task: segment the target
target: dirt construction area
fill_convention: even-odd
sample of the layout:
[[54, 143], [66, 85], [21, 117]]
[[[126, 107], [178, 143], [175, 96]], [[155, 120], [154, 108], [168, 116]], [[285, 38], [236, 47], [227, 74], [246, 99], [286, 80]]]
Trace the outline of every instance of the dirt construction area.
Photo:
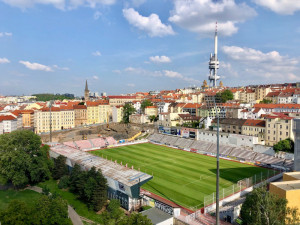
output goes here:
[[[52, 131], [52, 142], [57, 142], [61, 143], [69, 141], [76, 141], [85, 139], [89, 139], [101, 137], [106, 137], [110, 136], [114, 137], [114, 139], [118, 140], [127, 139], [132, 137], [140, 132], [153, 133], [155, 129], [153, 125], [143, 124], [130, 124], [112, 123], [108, 124], [110, 125], [104, 124], [98, 125], [94, 125], [67, 130], [57, 131]], [[46, 143], [50, 141], [50, 133], [44, 133], [40, 135], [43, 143]]]

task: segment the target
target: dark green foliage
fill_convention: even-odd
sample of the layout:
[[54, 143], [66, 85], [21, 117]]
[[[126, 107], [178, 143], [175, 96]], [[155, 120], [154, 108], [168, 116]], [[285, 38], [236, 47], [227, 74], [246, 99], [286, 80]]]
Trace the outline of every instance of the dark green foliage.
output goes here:
[[18, 200], [14, 200], [12, 201], [11, 201], [7, 208], [3, 210], [0, 210], [0, 218], [1, 224], [10, 225], [16, 225], [16, 224], [20, 225], [24, 225], [31, 224], [32, 220], [31, 216], [32, 214], [32, 210], [25, 202]]
[[11, 201], [7, 208], [3, 210], [0, 210], [0, 220], [2, 224], [9, 225], [25, 225], [29, 224], [38, 225], [46, 225], [51, 224], [55, 225], [62, 224], [67, 225], [72, 224], [68, 217], [68, 211], [67, 202], [61, 198], [57, 196], [50, 196], [42, 195], [35, 204], [31, 206], [22, 201], [16, 200]]
[[153, 103], [149, 100], [148, 99], [144, 100], [141, 104], [141, 108], [143, 113], [145, 112], [145, 108], [148, 106], [153, 106]]
[[155, 122], [159, 119], [158, 116], [152, 115], [150, 117], [149, 115], [150, 122]]
[[281, 151], [285, 152], [294, 153], [294, 141], [289, 138], [286, 139], [281, 141], [280, 141], [276, 144], [273, 146], [274, 151], [277, 152]]
[[194, 122], [183, 123], [182, 126], [184, 127], [195, 128], [199, 128], [199, 121], [192, 121]]
[[143, 215], [139, 213], [132, 213], [128, 219], [127, 224], [134, 225], [152, 225], [152, 221], [146, 216]]
[[224, 103], [228, 101], [228, 100], [232, 100], [233, 98], [233, 92], [232, 94], [231, 90], [227, 89], [227, 90], [222, 91], [224, 92], [218, 92], [216, 95], [216, 100], [217, 104], [219, 102]]
[[36, 101], [43, 101], [58, 100], [71, 99], [75, 99], [68, 96], [57, 94], [56, 95], [52, 94], [47, 94], [47, 93], [45, 94], [34, 94], [31, 96], [36, 96], [36, 98], [37, 96]]
[[67, 201], [56, 195], [52, 196], [43, 196], [39, 199], [34, 208], [33, 212], [38, 212], [33, 215], [34, 219], [34, 224], [58, 224], [72, 224], [68, 218], [68, 208]]
[[102, 214], [103, 216], [103, 220], [104, 224], [113, 224], [111, 225], [118, 224], [122, 224], [122, 221], [125, 219], [127, 219], [124, 213], [121, 209], [119, 200], [115, 199], [112, 199], [107, 207], [107, 210]]
[[67, 158], [61, 155], [59, 156], [55, 159], [54, 160], [54, 167], [52, 173], [52, 177], [57, 180], [58, 179], [59, 179], [63, 176], [68, 174], [68, 169], [66, 163], [65, 165], [66, 159]]
[[129, 116], [135, 112], [135, 108], [129, 103], [126, 103], [123, 108], [123, 122], [125, 123], [129, 123]]
[[272, 103], [272, 100], [267, 99], [263, 99], [263, 100], [259, 102], [262, 104], [268, 104]]
[[78, 194], [81, 199], [86, 202], [89, 207], [95, 211], [99, 211], [104, 205], [107, 199], [107, 182], [99, 169], [97, 172], [95, 167], [92, 167], [88, 172], [80, 170], [80, 166], [76, 164], [71, 172], [69, 181], [70, 185], [70, 190], [74, 193]]
[[48, 186], [46, 185], [45, 184], [42, 188], [42, 194], [48, 196], [50, 194], [50, 190]]
[[20, 131], [15, 131], [9, 134], [0, 135], [0, 175], [4, 177], [7, 181], [18, 187], [22, 187], [29, 183], [33, 184], [50, 178], [51, 175], [50, 170], [52, 165], [48, 156], [49, 149], [47, 146], [41, 147], [41, 140], [39, 136], [30, 131], [26, 130], [22, 130]]
[[83, 102], [81, 102], [77, 105], [85, 105], [85, 103]]
[[70, 183], [69, 178], [70, 177], [66, 175], [60, 178], [62, 179], [59, 180], [58, 187], [60, 189], [64, 189], [68, 188]]
[[242, 206], [241, 212], [241, 216], [243, 220], [243, 224], [254, 225], [267, 225], [271, 224], [278, 225], [285, 225], [285, 220], [287, 200], [279, 197], [278, 196], [267, 191], [265, 187], [261, 187], [263, 188], [258, 188], [248, 195], [245, 201]]

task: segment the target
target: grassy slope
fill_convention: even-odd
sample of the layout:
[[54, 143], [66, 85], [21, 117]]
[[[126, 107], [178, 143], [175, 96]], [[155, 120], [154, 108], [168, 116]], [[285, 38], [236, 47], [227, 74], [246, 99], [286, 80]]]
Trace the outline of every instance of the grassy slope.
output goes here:
[[33, 205], [35, 201], [39, 198], [40, 194], [31, 190], [18, 191], [14, 190], [0, 190], [0, 209], [3, 209], [7, 207], [11, 200], [20, 200], [32, 205]]
[[[135, 169], [141, 168], [140, 170], [149, 174], [154, 175], [153, 179], [142, 186], [143, 188], [168, 199], [181, 205], [190, 208], [203, 203], [203, 197], [215, 191], [215, 187], [216, 159], [212, 157], [192, 153], [152, 144], [147, 143], [136, 145], [126, 146], [113, 149], [99, 150], [90, 153], [109, 159], [116, 160], [124, 165], [128, 162], [128, 166], [133, 165]], [[221, 159], [220, 164], [220, 188], [224, 188], [244, 178], [250, 177], [266, 169]]]
[[75, 208], [76, 212], [81, 216], [96, 222], [102, 223], [102, 220], [101, 215], [96, 214], [93, 210], [89, 210], [85, 203], [77, 199], [77, 196], [70, 192], [66, 190], [59, 189], [57, 185], [57, 181], [53, 180], [49, 180], [39, 184], [38, 186], [42, 187], [46, 184], [49, 188], [51, 193], [57, 192], [55, 193], [57, 193], [64, 199], [68, 201], [68, 204]]

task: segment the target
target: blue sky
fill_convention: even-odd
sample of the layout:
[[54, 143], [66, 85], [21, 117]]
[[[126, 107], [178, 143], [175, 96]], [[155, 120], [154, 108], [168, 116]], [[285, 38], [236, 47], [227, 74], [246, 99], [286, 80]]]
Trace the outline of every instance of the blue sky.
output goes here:
[[126, 0], [0, 0], [0, 95], [15, 95], [39, 93], [71, 93], [82, 95], [86, 78], [88, 80], [90, 91], [116, 94], [155, 90], [182, 88], [194, 85], [201, 85], [204, 79], [207, 79], [209, 54], [213, 52], [215, 21], [218, 21], [220, 74], [223, 84], [230, 86], [300, 81], [300, 1], [288, 0]]

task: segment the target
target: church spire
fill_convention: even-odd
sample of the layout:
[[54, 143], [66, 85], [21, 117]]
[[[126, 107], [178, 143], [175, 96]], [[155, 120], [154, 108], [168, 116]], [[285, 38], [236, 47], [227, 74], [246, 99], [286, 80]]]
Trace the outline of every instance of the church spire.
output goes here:
[[88, 86], [87, 80], [86, 79], [85, 91], [89, 91]]

